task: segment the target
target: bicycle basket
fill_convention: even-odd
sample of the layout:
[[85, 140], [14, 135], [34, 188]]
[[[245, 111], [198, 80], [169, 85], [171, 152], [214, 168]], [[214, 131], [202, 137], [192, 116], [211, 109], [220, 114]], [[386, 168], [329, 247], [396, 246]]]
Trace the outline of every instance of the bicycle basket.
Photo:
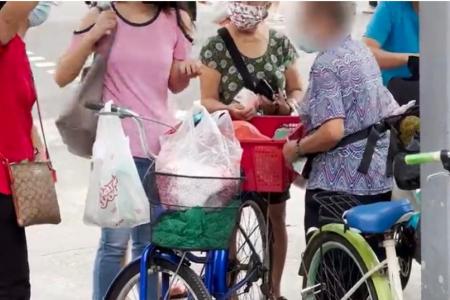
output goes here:
[[[241, 178], [194, 177], [170, 174], [156, 173], [156, 181], [159, 193], [159, 201], [151, 200], [152, 230], [152, 243], [158, 246], [166, 248], [193, 251], [220, 249], [228, 249], [230, 241], [236, 226], [240, 203], [238, 196]], [[173, 184], [182, 181], [183, 186], [188, 184], [192, 187], [199, 187], [217, 186], [218, 181], [225, 183], [222, 189], [211, 195], [203, 205], [182, 205], [184, 199], [174, 199]], [[195, 193], [191, 188], [190, 193]]]
[[322, 226], [328, 223], [343, 223], [343, 214], [348, 210], [352, 208], [361, 204], [358, 200], [349, 194], [323, 191], [313, 196], [313, 198], [318, 207], [319, 213], [319, 219]]

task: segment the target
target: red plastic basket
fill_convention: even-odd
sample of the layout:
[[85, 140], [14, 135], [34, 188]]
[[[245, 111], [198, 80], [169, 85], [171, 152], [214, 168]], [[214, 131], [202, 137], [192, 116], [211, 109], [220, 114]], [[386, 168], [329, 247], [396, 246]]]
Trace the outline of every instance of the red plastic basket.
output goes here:
[[[260, 141], [248, 140], [240, 140], [243, 151], [243, 155], [241, 163], [245, 178], [242, 189], [243, 191], [264, 192], [282, 192], [286, 191], [297, 175], [286, 166], [282, 151], [285, 140]], [[263, 134], [269, 137], [274, 136], [276, 130], [286, 125], [295, 124], [299, 125], [298, 129], [294, 132], [292, 138], [299, 138], [303, 136], [303, 127], [301, 126], [299, 117], [283, 116], [264, 116], [253, 118], [250, 122]]]

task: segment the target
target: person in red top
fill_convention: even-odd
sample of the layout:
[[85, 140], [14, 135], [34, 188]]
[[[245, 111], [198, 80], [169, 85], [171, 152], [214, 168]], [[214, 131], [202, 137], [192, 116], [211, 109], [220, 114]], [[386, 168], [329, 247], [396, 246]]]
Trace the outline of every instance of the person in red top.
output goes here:
[[24, 228], [18, 227], [11, 195], [10, 180], [5, 162], [16, 162], [34, 158], [34, 149], [32, 139], [32, 109], [36, 96], [30, 65], [27, 58], [24, 41], [17, 34], [21, 25], [38, 2], [0, 2], [0, 300], [23, 300], [30, 299], [29, 269], [25, 232]]

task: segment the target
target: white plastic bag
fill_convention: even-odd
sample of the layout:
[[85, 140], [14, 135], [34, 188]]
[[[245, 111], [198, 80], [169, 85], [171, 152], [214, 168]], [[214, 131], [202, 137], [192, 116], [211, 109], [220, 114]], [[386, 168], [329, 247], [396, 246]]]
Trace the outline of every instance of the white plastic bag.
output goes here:
[[[150, 211], [148, 199], [146, 195], [130, 150], [128, 137], [124, 133], [119, 117], [112, 115], [100, 115], [98, 123], [96, 140], [93, 149], [93, 169], [91, 173], [89, 186], [84, 215], [84, 223], [91, 225], [95, 225], [107, 228], [128, 228], [133, 227], [150, 222]], [[111, 108], [111, 101], [105, 105], [104, 111], [108, 112]]]
[[[203, 106], [196, 105], [186, 117], [182, 124], [175, 133], [161, 139], [161, 150], [156, 162], [156, 171], [162, 173], [198, 177], [213, 177], [225, 179], [204, 179], [169, 176], [158, 176], [157, 181], [161, 202], [165, 204], [186, 207], [205, 206], [218, 207], [225, 206], [231, 199], [237, 191], [239, 180], [226, 179], [224, 178], [240, 178], [240, 165], [242, 150], [239, 143], [234, 136], [231, 118], [227, 112], [219, 112], [211, 116]], [[194, 120], [196, 115], [201, 117], [197, 124]]]

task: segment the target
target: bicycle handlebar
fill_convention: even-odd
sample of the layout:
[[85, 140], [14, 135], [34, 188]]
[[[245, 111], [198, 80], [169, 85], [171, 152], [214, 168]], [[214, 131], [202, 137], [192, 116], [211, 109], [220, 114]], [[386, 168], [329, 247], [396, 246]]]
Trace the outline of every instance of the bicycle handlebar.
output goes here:
[[405, 156], [405, 160], [406, 164], [411, 165], [416, 165], [430, 163], [437, 162], [441, 162], [441, 151], [436, 151], [434, 152], [430, 152], [422, 153], [407, 155]]
[[[85, 103], [85, 108], [96, 111], [99, 111], [103, 109], [104, 107], [104, 105], [103, 104], [89, 103]], [[114, 105], [112, 105], [111, 108], [112, 111], [117, 110], [116, 106]]]
[[447, 150], [441, 150], [441, 151], [421, 153], [417, 154], [407, 155], [405, 159], [406, 164], [411, 165], [417, 165], [436, 162], [441, 162], [444, 169], [450, 172], [450, 152]]

